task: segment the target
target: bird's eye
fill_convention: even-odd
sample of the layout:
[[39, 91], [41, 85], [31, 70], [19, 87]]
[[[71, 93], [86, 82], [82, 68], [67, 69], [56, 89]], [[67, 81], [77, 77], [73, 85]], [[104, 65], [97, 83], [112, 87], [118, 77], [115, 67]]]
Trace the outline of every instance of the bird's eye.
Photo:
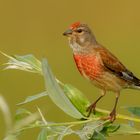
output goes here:
[[81, 29], [78, 29], [77, 32], [80, 33], [84, 30]]

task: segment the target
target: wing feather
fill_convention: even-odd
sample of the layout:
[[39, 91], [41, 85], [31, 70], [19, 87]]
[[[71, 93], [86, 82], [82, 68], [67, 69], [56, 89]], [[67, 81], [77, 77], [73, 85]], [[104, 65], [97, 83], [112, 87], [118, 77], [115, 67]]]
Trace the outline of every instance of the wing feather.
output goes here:
[[101, 46], [99, 47], [97, 47], [96, 50], [99, 54], [102, 62], [105, 67], [105, 69], [111, 72], [122, 79], [132, 84], [139, 85], [140, 85], [140, 80], [130, 71], [120, 62], [118, 58], [113, 55], [110, 51], [105, 48]]

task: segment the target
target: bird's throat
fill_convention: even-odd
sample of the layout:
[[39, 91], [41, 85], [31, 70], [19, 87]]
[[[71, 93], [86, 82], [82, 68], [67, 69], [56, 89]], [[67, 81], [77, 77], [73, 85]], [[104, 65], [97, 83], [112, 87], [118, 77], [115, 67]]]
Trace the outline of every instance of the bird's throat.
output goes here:
[[86, 41], [88, 42], [82, 43], [78, 43], [80, 42], [76, 40], [71, 38], [70, 40], [69, 38], [69, 42], [70, 48], [72, 48], [74, 54], [82, 54], [86, 55], [91, 53], [92, 51], [93, 53], [94, 48], [97, 48], [98, 47], [98, 43], [94, 43], [96, 44]]
[[74, 54], [77, 55], [75, 54], [83, 55], [81, 54], [85, 55], [89, 54], [93, 51], [94, 47], [89, 45], [85, 46], [82, 46], [75, 42], [69, 42], [70, 48], [72, 48]]

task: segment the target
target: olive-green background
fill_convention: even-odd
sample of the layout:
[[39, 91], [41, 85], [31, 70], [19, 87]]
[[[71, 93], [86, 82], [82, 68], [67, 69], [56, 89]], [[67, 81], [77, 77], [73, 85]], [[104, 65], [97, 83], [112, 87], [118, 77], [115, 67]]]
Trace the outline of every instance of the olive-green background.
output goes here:
[[[11, 55], [18, 54], [22, 55], [27, 54], [33, 54], [38, 58], [47, 57], [53, 71], [57, 77], [57, 78], [66, 83], [71, 83], [85, 93], [88, 98], [92, 101], [99, 96], [98, 92], [101, 92], [80, 76], [76, 68], [72, 57], [72, 53], [67, 40], [62, 34], [69, 26], [72, 23], [76, 21], [80, 21], [88, 24], [93, 30], [98, 41], [109, 48], [127, 67], [140, 77], [140, 4], [140, 0], [86, 0], [88, 1], [80, 0], [69, 0], [71, 1], [63, 0], [22, 0], [0, 0], [0, 50]], [[9, 70], [5, 71], [0, 71], [0, 93], [5, 97], [10, 107], [13, 117], [17, 108], [16, 104], [22, 101], [26, 97], [42, 91], [44, 90], [44, 83], [43, 79], [40, 75], [14, 70]], [[47, 119], [46, 120], [60, 122], [73, 120], [53, 104], [47, 97], [44, 98], [29, 104], [22, 106], [36, 112], [36, 106], [39, 106], [43, 111]], [[127, 106], [138, 106], [140, 103], [140, 91], [132, 90], [124, 90], [122, 92], [118, 107], [118, 112], [128, 114], [120, 107]], [[114, 93], [108, 93], [98, 105], [98, 107], [111, 110], [115, 97]], [[24, 132], [18, 139], [22, 140], [28, 139], [35, 140], [40, 129], [35, 129]], [[140, 136], [118, 136], [109, 138], [109, 140], [116, 140], [118, 139], [122, 140], [125, 138], [130, 140], [131, 139], [139, 140]], [[2, 113], [0, 113], [0, 139], [4, 136], [5, 126], [3, 120]], [[4, 56], [0, 55], [0, 66], [7, 60]], [[75, 136], [67, 137], [65, 139], [77, 139], [79, 138]]]

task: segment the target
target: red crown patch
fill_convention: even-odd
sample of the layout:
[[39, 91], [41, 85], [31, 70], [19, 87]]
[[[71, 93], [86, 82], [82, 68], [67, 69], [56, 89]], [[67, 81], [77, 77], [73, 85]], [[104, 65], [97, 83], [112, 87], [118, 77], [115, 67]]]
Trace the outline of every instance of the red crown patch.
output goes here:
[[70, 27], [70, 29], [73, 29], [78, 27], [81, 23], [80, 22], [77, 22], [73, 23]]

